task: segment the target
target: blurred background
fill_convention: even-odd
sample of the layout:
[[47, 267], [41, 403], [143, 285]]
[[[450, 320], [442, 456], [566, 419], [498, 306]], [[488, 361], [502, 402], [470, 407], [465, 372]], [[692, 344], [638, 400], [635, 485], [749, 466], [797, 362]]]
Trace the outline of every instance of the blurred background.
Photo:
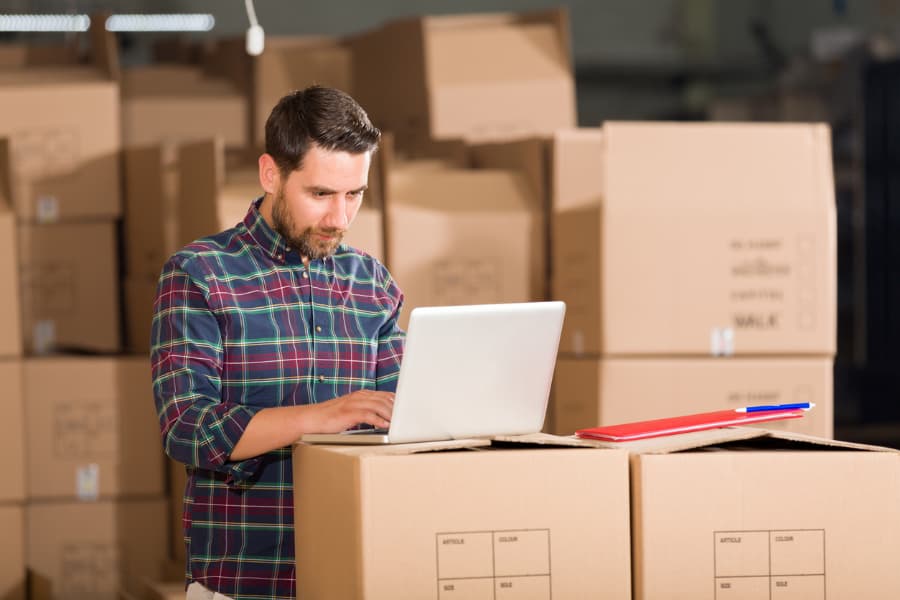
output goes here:
[[[153, 295], [163, 260], [184, 243], [238, 223], [259, 191], [255, 171], [265, 117], [281, 94], [316, 82], [341, 87], [357, 97], [386, 135], [373, 170], [370, 196], [347, 240], [384, 260], [407, 294], [408, 308], [423, 304], [564, 299], [570, 304], [547, 430], [567, 435], [577, 427], [722, 406], [806, 398], [821, 405], [804, 433], [900, 448], [900, 181], [900, 0], [643, 0], [573, 0], [565, 4], [533, 0], [211, 1], [4, 0], [0, 15], [0, 188], [9, 208], [0, 217], [8, 285], [0, 299], [0, 326], [10, 333], [0, 347], [23, 431], [4, 440], [3, 453], [21, 457], [17, 483], [0, 496], [0, 519], [27, 530], [28, 586], [12, 561], [9, 596], [0, 597], [154, 597], [144, 582], [179, 578], [182, 468], [165, 462], [159, 449], [146, 368]], [[691, 323], [752, 292], [784, 301], [784, 313], [816, 309], [815, 330], [768, 337], [725, 326], [690, 334], [656, 321]], [[736, 289], [739, 266], [789, 275], [783, 282]], [[81, 522], [106, 531], [89, 547], [59, 536]], [[256, 57], [246, 51], [246, 31], [255, 21], [264, 31], [264, 50]], [[106, 545], [115, 536], [135, 542], [128, 563]], [[627, 312], [630, 303], [656, 317], [622, 332], [615, 326], [643, 321]], [[810, 203], [792, 205], [780, 196], [809, 194]], [[679, 233], [668, 247], [662, 241], [666, 223]], [[670, 296], [653, 282], [673, 282]]]

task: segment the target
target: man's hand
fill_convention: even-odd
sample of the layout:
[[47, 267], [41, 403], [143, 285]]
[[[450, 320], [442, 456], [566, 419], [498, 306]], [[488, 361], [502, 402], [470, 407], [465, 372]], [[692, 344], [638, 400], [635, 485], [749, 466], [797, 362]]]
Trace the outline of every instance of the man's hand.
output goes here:
[[366, 423], [381, 428], [389, 428], [395, 394], [391, 392], [367, 390], [359, 390], [352, 393], [316, 404], [277, 407], [262, 409], [252, 417], [246, 429], [230, 454], [230, 460], [244, 460], [294, 443], [305, 433], [338, 433], [360, 423]]
[[360, 423], [370, 424], [379, 428], [385, 428], [389, 427], [393, 409], [394, 393], [382, 391], [364, 390], [358, 390], [347, 395], [338, 397], [315, 405], [317, 412], [317, 433], [338, 433]]

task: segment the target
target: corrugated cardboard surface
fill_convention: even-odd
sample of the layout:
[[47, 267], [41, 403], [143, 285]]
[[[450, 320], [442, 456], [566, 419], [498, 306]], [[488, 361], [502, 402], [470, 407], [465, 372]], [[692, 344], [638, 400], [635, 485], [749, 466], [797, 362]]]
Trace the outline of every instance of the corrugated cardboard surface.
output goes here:
[[787, 354], [834, 355], [836, 342], [836, 226], [829, 132], [823, 124], [728, 124], [606, 123], [602, 131], [605, 153], [597, 152], [597, 163], [605, 173], [602, 204], [566, 209], [554, 215], [553, 246], [554, 296], [570, 305], [560, 350], [580, 354], [636, 355]]
[[20, 504], [0, 504], [0, 531], [3, 537], [3, 542], [0, 546], [0, 597], [4, 600], [24, 600], [26, 588], [25, 553], [25, 515], [24, 506]]
[[[205, 77], [190, 67], [151, 67], [132, 67], [123, 71], [122, 94], [122, 122], [123, 146], [128, 147], [141, 146], [169, 142], [195, 141], [219, 135], [229, 147], [242, 148], [247, 142], [247, 100], [228, 80]], [[175, 76], [179, 71], [184, 75]]]
[[294, 462], [299, 598], [511, 598], [630, 598], [627, 469], [625, 455], [585, 449], [517, 446], [476, 450], [464, 449], [413, 454], [418, 444], [388, 450], [296, 445]]
[[516, 302], [531, 300], [533, 270], [531, 264], [535, 212], [529, 189], [521, 175], [512, 171], [459, 169], [427, 163], [421, 164], [412, 163], [391, 169], [387, 205], [387, 264], [406, 297], [401, 324], [405, 329], [410, 311], [416, 306]]
[[16, 223], [14, 214], [8, 210], [0, 210], [0, 282], [0, 329], [5, 332], [0, 341], [0, 357], [17, 357], [22, 355], [22, 330], [19, 279], [18, 271], [19, 267], [18, 259], [19, 251], [16, 243], [17, 237]]
[[153, 306], [157, 289], [158, 277], [126, 277], [123, 283], [126, 321], [126, 347], [129, 353], [147, 356], [150, 351], [150, 343], [153, 313]]
[[900, 495], [900, 454], [890, 450], [870, 451], [843, 448], [834, 443], [783, 439], [767, 436], [730, 443], [694, 443], [695, 451], [665, 452], [666, 444], [678, 444], [675, 440], [656, 439], [651, 452], [632, 457], [632, 482], [634, 598], [640, 600], [663, 598], [683, 599], [774, 598], [890, 598], [900, 593], [900, 574], [895, 565], [900, 546], [900, 514], [896, 511]]
[[24, 365], [24, 385], [26, 401], [27, 493], [29, 499], [53, 498], [86, 499], [144, 494], [160, 494], [164, 492], [163, 455], [152, 395], [149, 359], [142, 357], [103, 358], [69, 357], [27, 359]]
[[503, 169], [518, 171], [523, 175], [531, 190], [531, 197], [534, 202], [533, 211], [534, 215], [533, 230], [530, 236], [533, 241], [530, 260], [532, 269], [531, 280], [531, 297], [535, 300], [550, 299], [550, 280], [548, 251], [549, 247], [549, 232], [551, 164], [552, 147], [544, 139], [532, 138], [512, 142], [472, 145], [468, 149], [471, 162], [476, 168]]
[[437, 139], [463, 138], [469, 141], [501, 141], [549, 133], [556, 129], [576, 126], [574, 86], [568, 36], [568, 16], [563, 10], [542, 13], [464, 15], [429, 17], [393, 22], [353, 39], [353, 88], [358, 100], [366, 107], [378, 128], [395, 132], [402, 147], [405, 140], [426, 137]]
[[589, 358], [559, 357], [555, 373], [552, 406], [554, 434], [569, 435], [582, 428], [638, 421], [760, 404], [774, 404], [794, 402], [813, 402], [817, 405], [802, 418], [771, 422], [761, 425], [766, 429], [781, 429], [829, 438], [833, 435], [833, 361], [829, 358], [669, 358], [650, 359], [636, 358]]
[[19, 226], [19, 253], [21, 268], [23, 331], [26, 350], [30, 353], [46, 353], [54, 350], [73, 349], [103, 352], [119, 352], [121, 348], [117, 251], [115, 223], [111, 221], [24, 225]]
[[77, 69], [55, 70], [28, 73], [18, 71], [0, 81], [0, 103], [4, 108], [0, 121], [0, 137], [10, 138], [9, 164], [2, 167], [12, 172], [12, 199], [18, 218], [22, 220], [48, 222], [78, 218], [113, 218], [121, 215], [121, 200], [118, 153], [121, 145], [118, 88], [114, 82], [102, 80], [95, 74]]
[[0, 439], [0, 456], [4, 456], [4, 471], [3, 484], [0, 488], [0, 503], [25, 501], [26, 462], [25, 453], [25, 400], [23, 394], [23, 384], [22, 361], [17, 359], [0, 360], [0, 379], [3, 383], [3, 392], [0, 404], [4, 416], [5, 430]]
[[136, 595], [142, 592], [141, 582], [147, 579], [159, 579], [161, 566], [166, 557], [168, 530], [160, 524], [165, 522], [165, 499], [148, 499], [125, 501], [32, 503], [27, 506], [27, 566], [31, 574], [29, 588], [31, 600], [49, 600], [59, 598], [88, 598], [102, 600], [115, 600], [120, 588]]
[[126, 199], [123, 225], [126, 272], [129, 276], [158, 278], [163, 265], [170, 255], [176, 251], [177, 221], [175, 217], [178, 199], [178, 149], [176, 144], [162, 144], [126, 149], [123, 153], [124, 158]]

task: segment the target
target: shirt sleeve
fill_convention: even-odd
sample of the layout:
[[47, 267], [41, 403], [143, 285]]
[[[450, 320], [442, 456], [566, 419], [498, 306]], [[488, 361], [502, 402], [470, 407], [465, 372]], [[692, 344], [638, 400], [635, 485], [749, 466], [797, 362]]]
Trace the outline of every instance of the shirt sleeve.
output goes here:
[[376, 376], [376, 390], [395, 391], [405, 342], [405, 333], [399, 326], [399, 320], [402, 308], [404, 297], [402, 292], [388, 273], [383, 268], [383, 288], [390, 300], [393, 309], [389, 317], [379, 330], [378, 337]]
[[191, 466], [225, 473], [230, 484], [248, 480], [258, 469], [263, 459], [257, 457], [241, 461], [229, 461], [229, 455], [258, 409], [235, 403], [223, 402], [221, 398], [222, 342], [218, 321], [208, 302], [208, 289], [201, 277], [189, 273], [185, 266], [186, 259], [176, 255], [164, 267], [158, 284], [151, 335], [151, 355], [154, 397], [165, 451], [171, 458]]

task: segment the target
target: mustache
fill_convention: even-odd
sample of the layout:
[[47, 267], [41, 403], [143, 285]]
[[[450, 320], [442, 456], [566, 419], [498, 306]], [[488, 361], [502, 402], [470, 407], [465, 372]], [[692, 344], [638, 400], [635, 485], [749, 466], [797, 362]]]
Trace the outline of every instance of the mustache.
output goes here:
[[335, 236], [344, 234], [346, 231], [345, 229], [337, 228], [307, 228], [307, 233], [324, 235], [329, 236]]

